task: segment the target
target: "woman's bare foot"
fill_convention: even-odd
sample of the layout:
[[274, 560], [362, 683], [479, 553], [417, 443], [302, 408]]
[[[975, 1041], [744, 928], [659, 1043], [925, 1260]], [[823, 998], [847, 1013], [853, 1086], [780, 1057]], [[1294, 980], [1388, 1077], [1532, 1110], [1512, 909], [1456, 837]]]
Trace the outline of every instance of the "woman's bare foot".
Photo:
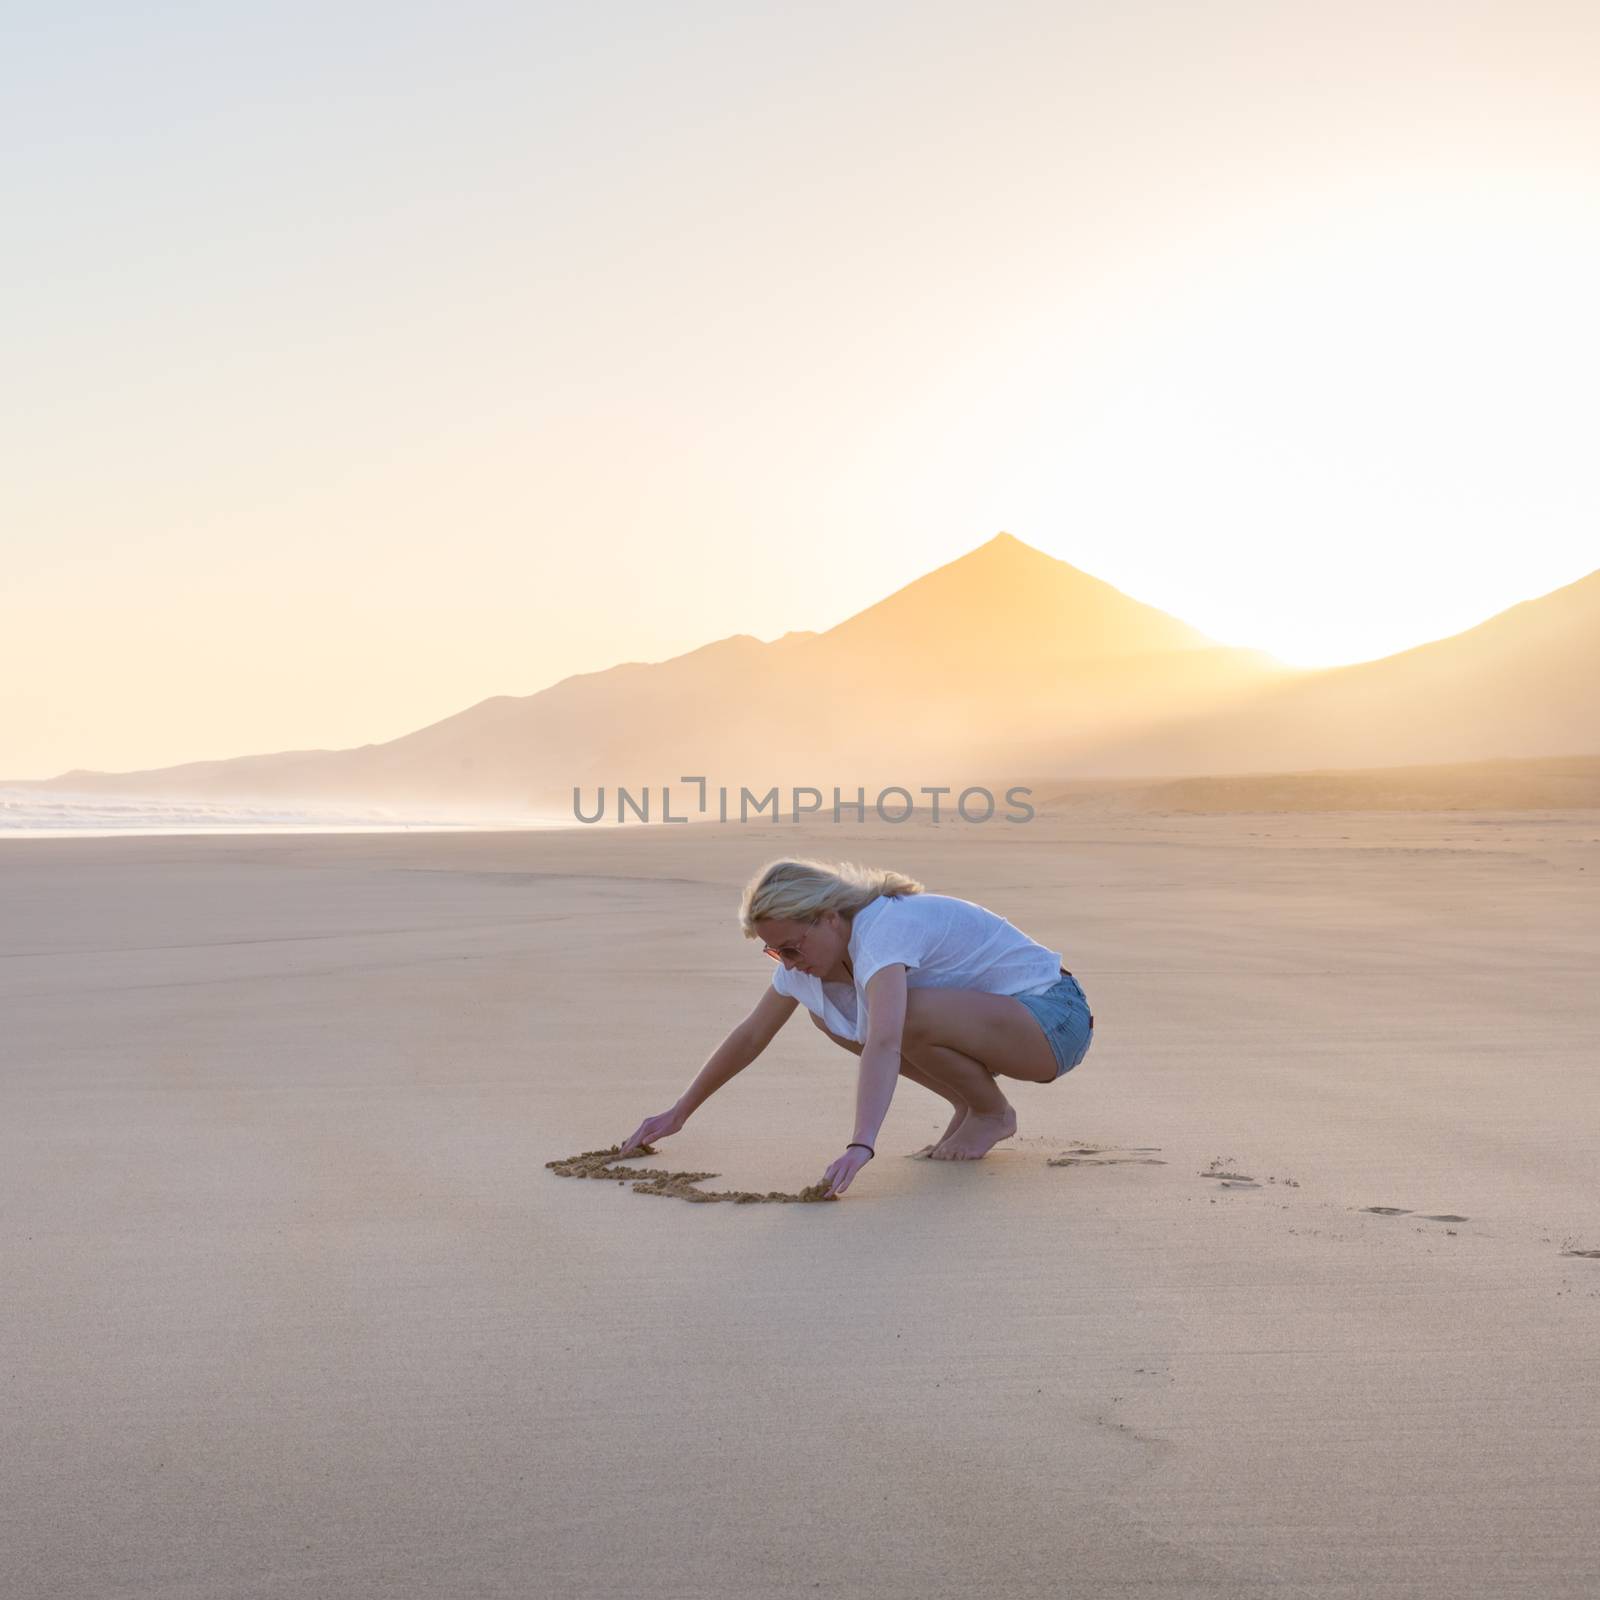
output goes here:
[[972, 1109], [964, 1103], [957, 1107], [947, 1127], [937, 1140], [914, 1153], [916, 1157], [931, 1157], [933, 1153], [944, 1145], [962, 1124]]
[[981, 1114], [970, 1110], [958, 1128], [932, 1151], [929, 1159], [948, 1160], [969, 1160], [982, 1158], [994, 1144], [1015, 1135], [1018, 1126], [1015, 1109], [1007, 1103], [1003, 1111], [993, 1114]]

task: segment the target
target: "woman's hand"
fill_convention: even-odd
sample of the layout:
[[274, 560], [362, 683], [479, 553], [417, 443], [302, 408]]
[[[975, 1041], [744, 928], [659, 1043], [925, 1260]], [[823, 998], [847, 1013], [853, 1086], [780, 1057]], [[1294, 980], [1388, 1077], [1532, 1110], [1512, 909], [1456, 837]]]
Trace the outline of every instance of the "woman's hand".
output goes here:
[[619, 1155], [625, 1156], [639, 1147], [680, 1131], [688, 1118], [675, 1106], [668, 1111], [645, 1119], [634, 1133], [620, 1146]]
[[833, 1198], [842, 1194], [857, 1173], [872, 1158], [872, 1153], [857, 1146], [851, 1146], [828, 1169], [822, 1181], [827, 1187], [827, 1198]]

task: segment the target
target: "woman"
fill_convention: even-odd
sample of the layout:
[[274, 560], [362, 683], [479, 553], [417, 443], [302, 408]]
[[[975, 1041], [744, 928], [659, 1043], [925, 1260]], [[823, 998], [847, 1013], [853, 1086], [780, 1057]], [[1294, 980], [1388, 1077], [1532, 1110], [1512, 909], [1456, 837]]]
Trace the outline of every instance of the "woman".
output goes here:
[[646, 1119], [621, 1148], [622, 1155], [680, 1130], [696, 1108], [759, 1055], [802, 1002], [818, 1028], [861, 1059], [852, 1141], [823, 1177], [830, 1198], [844, 1192], [873, 1149], [900, 1074], [949, 1100], [954, 1114], [939, 1140], [916, 1153], [938, 1160], [976, 1160], [1017, 1130], [1016, 1114], [995, 1080], [1002, 1076], [1043, 1083], [1057, 1079], [1084, 1059], [1094, 1025], [1083, 990], [1052, 952], [985, 908], [964, 900], [925, 892], [921, 884], [892, 870], [784, 858], [770, 864], [746, 887], [740, 909], [741, 927], [779, 965], [764, 996], [710, 1057], [698, 1076], [670, 1110]]

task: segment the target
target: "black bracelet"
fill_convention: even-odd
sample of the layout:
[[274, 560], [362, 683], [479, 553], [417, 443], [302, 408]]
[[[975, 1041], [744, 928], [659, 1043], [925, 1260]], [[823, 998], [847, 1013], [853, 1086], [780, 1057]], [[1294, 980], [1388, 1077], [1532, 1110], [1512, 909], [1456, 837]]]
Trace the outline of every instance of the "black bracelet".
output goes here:
[[849, 1148], [864, 1148], [869, 1150], [869, 1157], [875, 1157], [875, 1150], [869, 1145], [857, 1142], [853, 1142], [846, 1147]]

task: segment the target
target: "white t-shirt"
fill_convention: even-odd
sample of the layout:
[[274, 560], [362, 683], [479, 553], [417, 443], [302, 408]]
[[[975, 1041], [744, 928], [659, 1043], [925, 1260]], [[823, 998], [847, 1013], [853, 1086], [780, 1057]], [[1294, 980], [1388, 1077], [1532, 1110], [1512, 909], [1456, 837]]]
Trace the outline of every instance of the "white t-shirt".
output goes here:
[[848, 948], [855, 984], [824, 982], [814, 975], [778, 966], [772, 976], [772, 988], [803, 1003], [831, 1032], [864, 1044], [867, 1033], [866, 983], [886, 965], [904, 964], [908, 988], [968, 989], [1006, 995], [1042, 992], [1060, 979], [1061, 954], [1038, 944], [1003, 918], [972, 902], [942, 895], [924, 893], [906, 896], [878, 896], [854, 916]]

